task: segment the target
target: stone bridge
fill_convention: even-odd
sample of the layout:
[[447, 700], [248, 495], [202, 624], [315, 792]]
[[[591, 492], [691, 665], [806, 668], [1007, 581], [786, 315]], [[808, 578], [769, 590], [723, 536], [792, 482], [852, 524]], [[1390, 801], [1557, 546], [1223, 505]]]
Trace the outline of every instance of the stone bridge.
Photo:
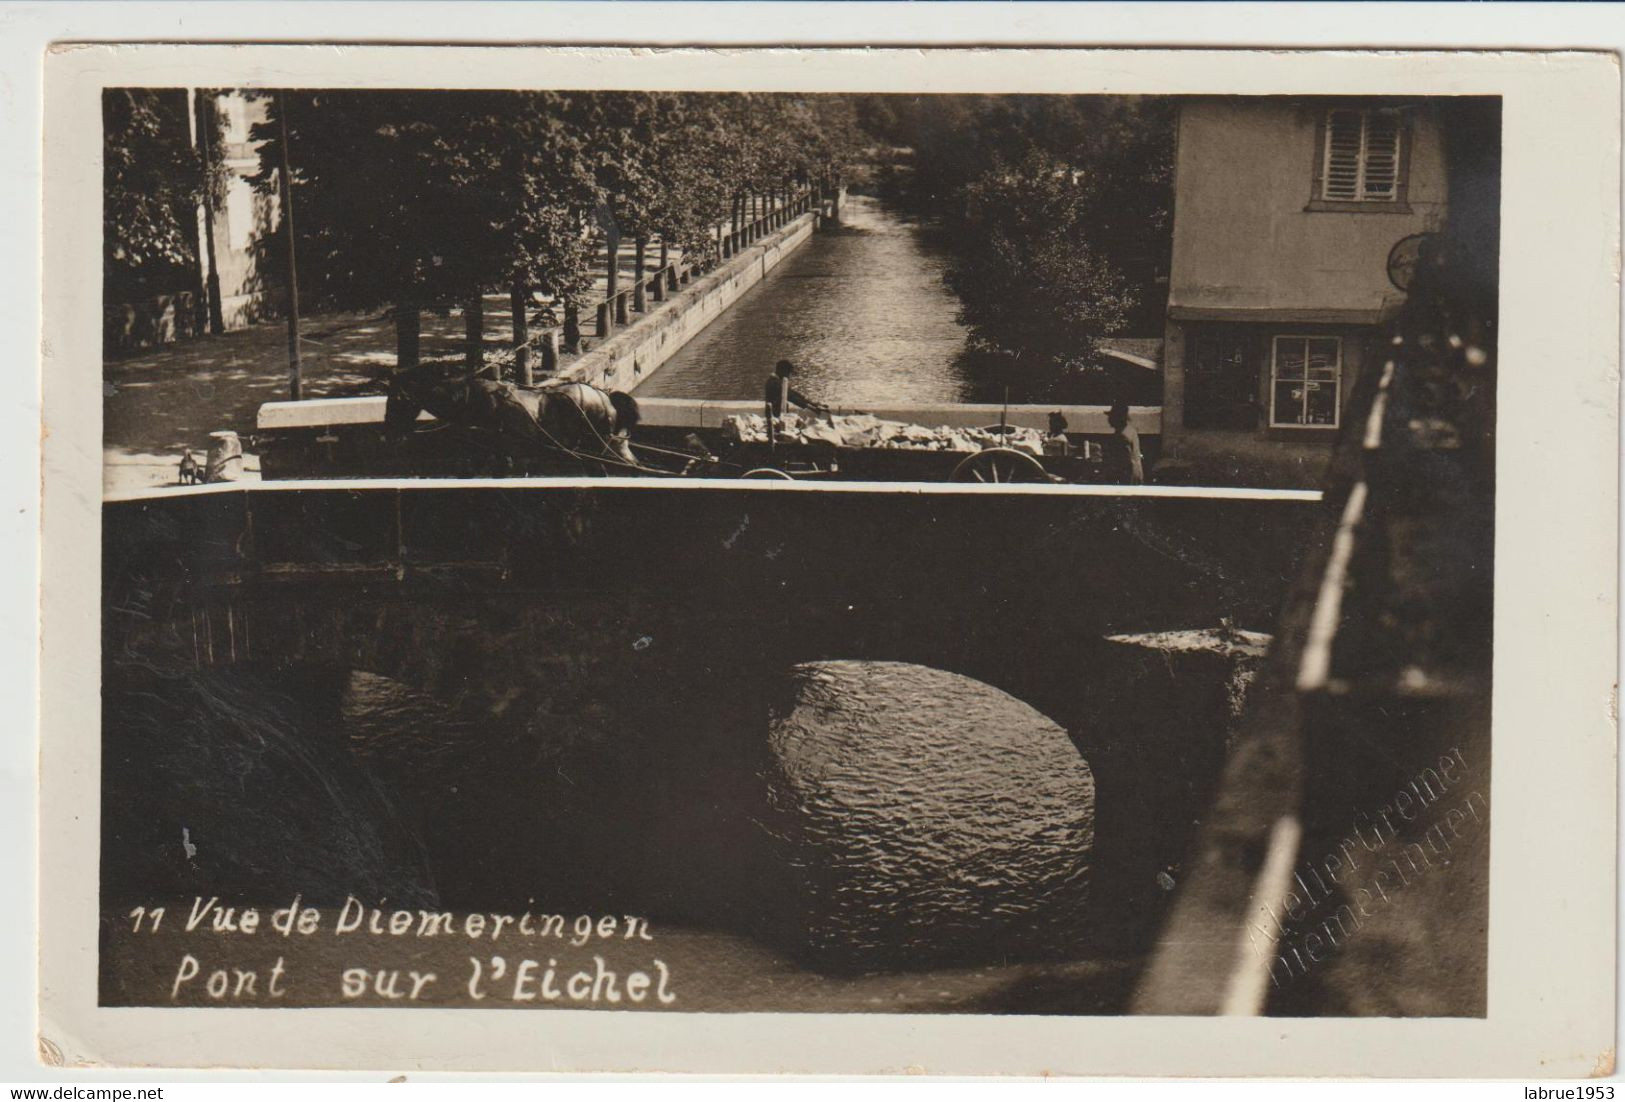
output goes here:
[[[105, 807], [168, 790], [213, 786], [176, 804], [196, 837], [201, 807], [224, 816], [245, 790], [241, 776], [309, 777], [289, 805], [311, 807], [308, 791], [354, 765], [356, 747], [319, 746], [358, 685], [391, 685], [401, 729], [363, 747], [364, 771], [381, 778], [426, 844], [440, 898], [468, 901], [523, 889], [598, 905], [612, 897], [647, 912], [710, 924], [760, 910], [763, 884], [798, 871], [762, 850], [760, 791], [773, 721], [792, 712], [805, 663], [903, 662], [990, 685], [1064, 730], [1094, 776], [1077, 813], [1095, 838], [1091, 882], [1131, 937], [1149, 937], [1166, 888], [1154, 875], [1176, 862], [1224, 760], [1234, 685], [1231, 661], [1111, 642], [1125, 635], [1220, 626], [1267, 631], [1317, 508], [1314, 494], [1103, 487], [987, 492], [968, 487], [898, 491], [778, 484], [420, 481], [201, 486], [104, 505], [104, 762]], [[918, 700], [883, 703], [872, 741], [905, 756], [934, 739], [934, 762], [890, 762], [905, 779], [927, 774], [928, 797], [958, 808], [951, 776], [974, 760], [1041, 780], [1050, 766], [1006, 719], [976, 731], [974, 686], [965, 712], [944, 717], [937, 689], [961, 690], [935, 674], [909, 681]], [[111, 875], [136, 874], [148, 810], [102, 862]], [[941, 722], [969, 722], [960, 763]], [[245, 811], [241, 828], [221, 819], [215, 832], [253, 833], [262, 811]], [[911, 909], [889, 899], [866, 910], [890, 921]], [[256, 851], [237, 864], [262, 871], [284, 858]], [[270, 716], [297, 736], [242, 726]], [[918, 942], [876, 931], [878, 949]], [[327, 825], [304, 829], [319, 844], [341, 832]], [[884, 823], [861, 843], [891, 846]], [[977, 843], [1000, 877], [999, 847]], [[287, 877], [309, 892], [308, 862]], [[851, 945], [856, 934], [837, 927], [829, 943]], [[274, 805], [270, 812], [291, 825], [302, 814]], [[806, 930], [777, 937], [781, 944], [807, 944]], [[847, 730], [870, 730], [868, 718], [846, 716]], [[936, 709], [930, 732], [909, 717]], [[268, 873], [253, 872], [243, 890], [261, 889]], [[147, 708], [165, 693], [186, 703]], [[162, 769], [148, 759], [172, 743]], [[283, 762], [267, 771], [267, 744]]]
[[591, 680], [610, 697], [687, 696], [689, 685], [759, 678], [769, 667], [820, 658], [900, 660], [958, 672], [1004, 689], [1076, 732], [1088, 725], [1092, 668], [1108, 635], [1219, 626], [1267, 629], [1299, 552], [1317, 494], [1086, 486], [1058, 493], [890, 492], [785, 486], [625, 485], [426, 481], [214, 487], [107, 502], [104, 529], [105, 660], [207, 667], [345, 667], [392, 677], [499, 724], [534, 724]]

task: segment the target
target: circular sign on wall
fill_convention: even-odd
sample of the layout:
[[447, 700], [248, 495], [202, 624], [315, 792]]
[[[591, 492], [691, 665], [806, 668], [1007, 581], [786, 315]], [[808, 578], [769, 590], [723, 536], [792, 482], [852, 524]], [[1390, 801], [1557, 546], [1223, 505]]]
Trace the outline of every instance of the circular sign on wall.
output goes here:
[[1416, 272], [1425, 252], [1430, 252], [1436, 233], [1418, 233], [1402, 238], [1391, 249], [1386, 263], [1387, 274], [1392, 284], [1401, 291], [1409, 292], [1414, 283]]

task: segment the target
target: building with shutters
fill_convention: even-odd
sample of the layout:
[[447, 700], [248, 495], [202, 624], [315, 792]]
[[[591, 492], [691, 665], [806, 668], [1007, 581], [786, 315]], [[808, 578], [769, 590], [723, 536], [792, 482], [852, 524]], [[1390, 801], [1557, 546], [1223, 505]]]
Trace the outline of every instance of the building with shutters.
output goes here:
[[1206, 484], [1317, 486], [1362, 362], [1377, 353], [1379, 325], [1403, 299], [1406, 270], [1423, 235], [1440, 230], [1445, 213], [1446, 177], [1440, 114], [1430, 103], [1369, 99], [1195, 98], [1180, 105], [1175, 160], [1173, 238], [1164, 355], [1162, 480], [1187, 477]]

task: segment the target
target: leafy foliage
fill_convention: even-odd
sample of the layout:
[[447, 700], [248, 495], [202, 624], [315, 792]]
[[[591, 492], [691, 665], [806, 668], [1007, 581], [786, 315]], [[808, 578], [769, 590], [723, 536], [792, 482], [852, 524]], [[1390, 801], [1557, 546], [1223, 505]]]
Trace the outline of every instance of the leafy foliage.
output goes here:
[[205, 179], [202, 161], [192, 146], [189, 134], [187, 94], [182, 90], [144, 89], [107, 89], [103, 96], [104, 176], [103, 196], [104, 258], [109, 303], [133, 293], [160, 293], [189, 288], [196, 261], [196, 209]]
[[442, 305], [518, 281], [562, 300], [579, 300], [591, 286], [593, 264], [606, 229], [645, 238], [657, 235], [694, 253], [712, 247], [710, 224], [725, 214], [729, 197], [839, 170], [855, 127], [825, 129], [829, 119], [851, 118], [852, 111], [802, 97], [610, 92], [445, 92], [350, 90], [276, 93], [268, 122], [254, 135], [263, 141], [256, 187], [277, 190], [283, 125], [287, 132], [302, 292], [319, 308], [369, 309], [385, 304]]
[[953, 96], [868, 97], [860, 105], [860, 119], [870, 130], [899, 147], [901, 163], [883, 182], [897, 199], [946, 226], [956, 256], [948, 280], [964, 302], [963, 317], [978, 345], [1016, 359], [1031, 382], [1063, 374], [1091, 361], [1096, 339], [1113, 333], [1152, 333], [1160, 326], [1166, 302], [1165, 273], [1171, 248], [1173, 103], [1165, 99], [1106, 96]]
[[977, 343], [1026, 357], [1034, 369], [1075, 366], [1087, 358], [1097, 338], [1122, 329], [1137, 299], [1128, 279], [1094, 240], [1099, 198], [1090, 179], [1036, 149], [1008, 171], [986, 173], [964, 189], [965, 206], [958, 219], [960, 254], [947, 273], [948, 284], [962, 298], [961, 318]]

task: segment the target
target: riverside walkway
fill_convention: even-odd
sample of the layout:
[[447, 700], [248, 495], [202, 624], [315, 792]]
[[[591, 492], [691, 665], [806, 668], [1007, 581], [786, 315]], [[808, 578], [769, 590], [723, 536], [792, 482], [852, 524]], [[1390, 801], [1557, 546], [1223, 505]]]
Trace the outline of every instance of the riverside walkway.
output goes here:
[[[181, 450], [205, 448], [210, 431], [231, 430], [246, 438], [255, 428], [259, 406], [289, 397], [286, 324], [278, 318], [224, 334], [178, 342], [104, 362], [104, 491], [115, 492], [174, 484]], [[302, 387], [304, 399], [355, 397], [383, 392], [384, 381], [397, 362], [394, 319], [386, 312], [307, 314], [301, 327]], [[425, 359], [463, 356], [467, 347], [466, 320], [460, 308], [441, 313], [423, 312], [419, 355]], [[514, 318], [510, 296], [500, 293], [483, 296], [483, 352], [487, 362], [511, 353]], [[636, 311], [631, 300], [637, 279], [635, 242], [623, 238], [617, 257], [619, 290], [625, 294], [627, 322], [615, 332], [635, 330], [660, 304], [646, 295], [645, 312]], [[560, 348], [557, 371], [563, 374], [601, 342], [597, 320], [591, 307], [582, 310], [583, 349], [574, 353]], [[608, 271], [598, 271], [590, 301], [603, 302], [609, 290]], [[650, 278], [661, 254], [657, 238], [645, 259], [645, 279]], [[245, 478], [258, 478], [258, 459], [251, 449], [245, 457]], [[686, 262], [680, 248], [668, 249], [668, 263], [682, 267]], [[790, 214], [782, 202], [766, 212], [780, 223]], [[725, 220], [713, 228], [724, 239], [733, 229]], [[534, 301], [531, 311], [540, 311], [546, 304]], [[533, 340], [543, 332], [531, 329]]]

